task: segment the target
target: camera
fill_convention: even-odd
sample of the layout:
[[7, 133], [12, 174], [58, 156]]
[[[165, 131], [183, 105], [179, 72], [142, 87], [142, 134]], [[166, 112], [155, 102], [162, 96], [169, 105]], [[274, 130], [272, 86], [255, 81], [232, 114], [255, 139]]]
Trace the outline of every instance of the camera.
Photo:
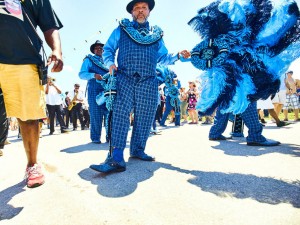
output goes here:
[[40, 65], [38, 67], [39, 78], [40, 80], [40, 84], [43, 85], [47, 84], [48, 80], [47, 81], [48, 75], [48, 66]]

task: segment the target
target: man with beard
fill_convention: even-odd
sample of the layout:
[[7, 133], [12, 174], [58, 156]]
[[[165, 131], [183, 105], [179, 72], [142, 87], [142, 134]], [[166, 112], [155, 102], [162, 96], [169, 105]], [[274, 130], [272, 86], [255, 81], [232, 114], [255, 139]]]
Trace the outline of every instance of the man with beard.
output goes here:
[[[173, 64], [182, 57], [187, 58], [191, 55], [185, 50], [175, 54], [169, 54], [162, 39], [163, 32], [158, 26], [150, 27], [147, 20], [155, 4], [154, 0], [131, 0], [127, 6], [127, 12], [132, 15], [133, 21], [124, 18], [113, 32], [105, 45], [103, 54], [104, 62], [109, 69], [110, 73], [117, 72], [117, 95], [113, 110], [112, 129], [112, 143], [113, 149], [103, 164], [89, 166], [94, 170], [105, 173], [112, 172], [121, 172], [126, 170], [126, 165], [123, 156], [123, 152], [125, 148], [129, 125], [129, 116], [132, 109], [134, 114], [134, 122], [130, 145], [130, 157], [146, 161], [154, 161], [155, 159], [144, 152], [151, 127], [157, 106], [158, 84], [156, 77], [156, 66], [158, 62], [166, 65]], [[118, 49], [118, 55], [117, 59], [118, 65], [118, 69], [115, 64], [115, 57]]]

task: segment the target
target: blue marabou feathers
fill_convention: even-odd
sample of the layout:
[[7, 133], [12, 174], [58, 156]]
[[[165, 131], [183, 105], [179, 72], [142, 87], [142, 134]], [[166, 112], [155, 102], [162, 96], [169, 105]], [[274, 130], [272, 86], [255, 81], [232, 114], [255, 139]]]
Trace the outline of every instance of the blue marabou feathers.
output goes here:
[[280, 83], [280, 78], [285, 72], [293, 61], [300, 56], [300, 14], [297, 4], [292, 0], [218, 0], [199, 10], [197, 15], [189, 21], [189, 25], [198, 33], [202, 39], [200, 43], [195, 46], [191, 52], [191, 61], [194, 66], [203, 72], [200, 76], [202, 85], [200, 99], [196, 108], [203, 114], [211, 115], [218, 106], [223, 113], [228, 112], [232, 112], [236, 114], [244, 112], [250, 102], [260, 99], [266, 99], [271, 95], [278, 91]]

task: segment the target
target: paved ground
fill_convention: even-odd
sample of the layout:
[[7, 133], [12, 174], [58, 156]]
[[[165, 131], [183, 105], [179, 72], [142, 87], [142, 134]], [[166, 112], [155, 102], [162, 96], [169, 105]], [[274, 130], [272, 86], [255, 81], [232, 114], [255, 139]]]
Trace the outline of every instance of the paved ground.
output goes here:
[[[4, 156], [0, 158], [0, 224], [7, 225], [116, 225], [272, 225], [300, 225], [300, 122], [284, 128], [278, 128], [273, 124], [267, 124], [264, 130], [264, 136], [283, 142], [282, 146], [267, 148], [246, 146], [244, 138], [237, 138], [224, 142], [212, 142], [207, 139], [210, 126], [200, 125], [185, 125], [179, 128], [171, 126], [163, 130], [162, 135], [153, 136], [149, 139], [146, 152], [156, 156], [157, 162], [145, 162], [134, 160], [128, 160], [126, 172], [104, 176], [89, 169], [89, 165], [102, 162], [106, 158], [108, 144], [95, 145], [89, 142], [89, 130], [67, 133], [48, 136], [48, 130], [43, 131], [44, 137], [40, 139], [39, 161], [43, 164], [46, 175], [46, 183], [37, 189], [28, 189], [22, 180], [25, 166], [25, 155], [21, 140], [16, 138], [16, 133], [10, 133], [9, 141], [13, 142], [4, 149]], [[128, 159], [128, 149], [125, 149], [125, 158]]]

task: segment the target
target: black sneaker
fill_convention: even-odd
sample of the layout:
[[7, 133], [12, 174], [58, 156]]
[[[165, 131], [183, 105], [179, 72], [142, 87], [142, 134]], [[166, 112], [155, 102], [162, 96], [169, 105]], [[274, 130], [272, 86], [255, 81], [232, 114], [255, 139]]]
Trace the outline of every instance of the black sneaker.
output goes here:
[[69, 133], [71, 131], [68, 129], [63, 129], [62, 128], [61, 133]]
[[282, 121], [280, 121], [277, 125], [277, 127], [281, 127], [285, 126], [290, 125], [290, 123]]

